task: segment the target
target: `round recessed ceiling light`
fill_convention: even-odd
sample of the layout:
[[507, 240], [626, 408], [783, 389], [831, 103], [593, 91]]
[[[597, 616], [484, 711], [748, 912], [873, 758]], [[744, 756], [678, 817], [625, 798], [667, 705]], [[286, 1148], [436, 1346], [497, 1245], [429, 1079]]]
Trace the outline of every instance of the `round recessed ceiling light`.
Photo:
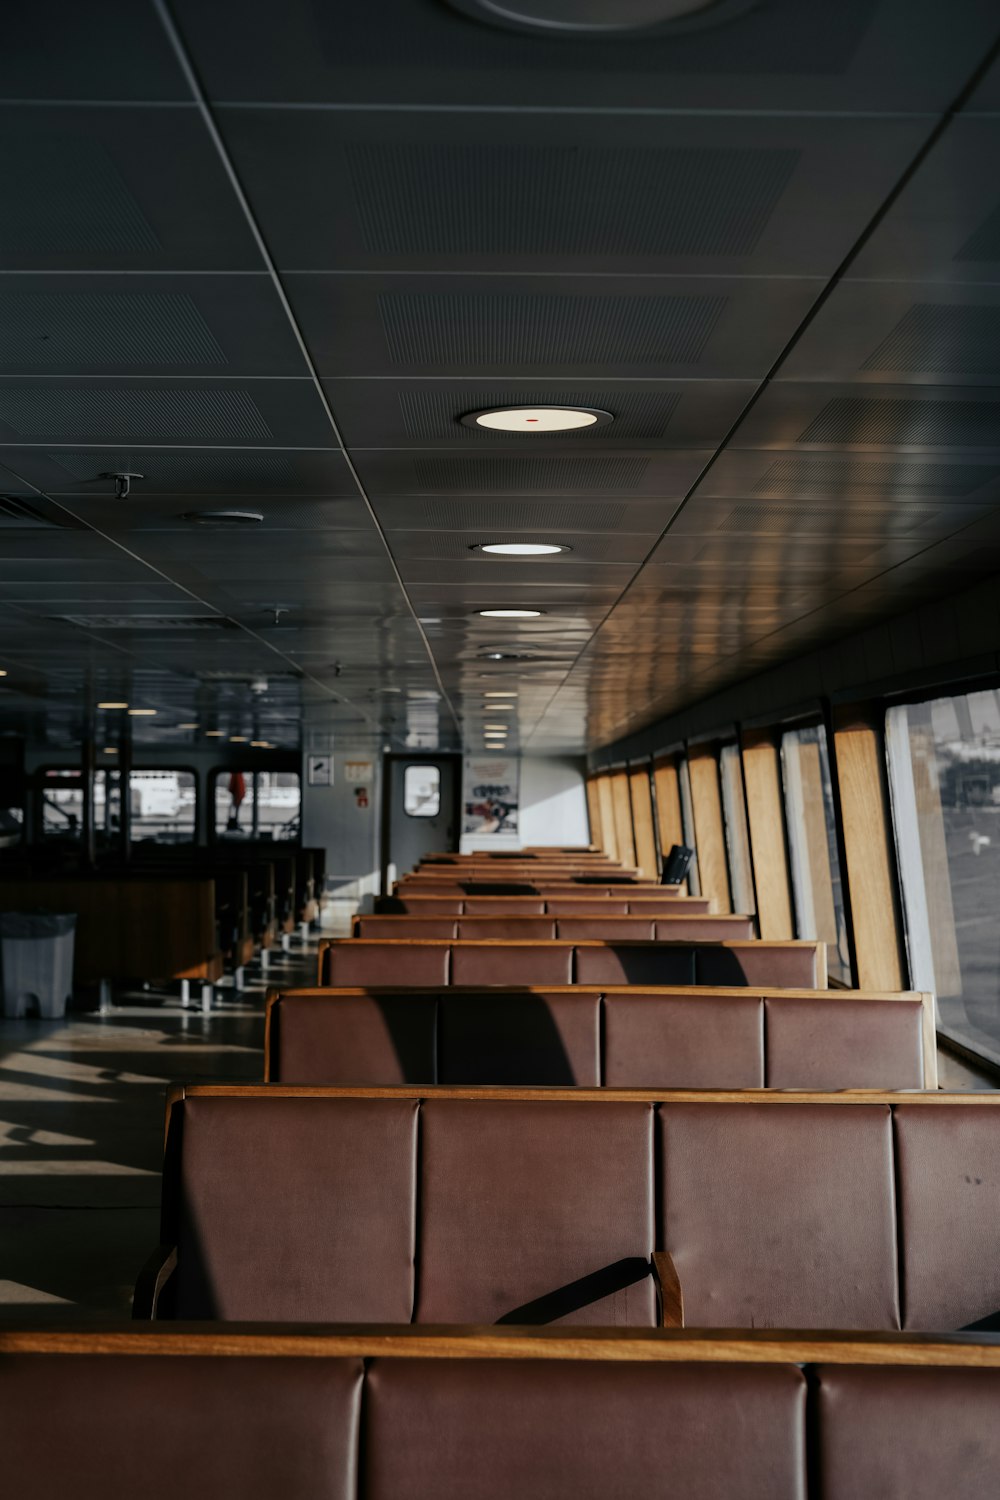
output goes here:
[[247, 736], [234, 735], [229, 737], [230, 743], [247, 743]]
[[127, 702], [109, 701], [97, 703], [98, 710], [127, 710], [129, 706]]
[[154, 709], [146, 708], [130, 708], [128, 711], [129, 716], [155, 716], [158, 711]]
[[519, 695], [516, 690], [484, 690], [483, 696], [487, 698], [515, 698]]
[[478, 612], [481, 617], [499, 619], [521, 619], [536, 618], [542, 615], [543, 611], [534, 609], [504, 608], [497, 609], [485, 609]]
[[469, 413], [460, 418], [463, 425], [498, 431], [530, 435], [586, 429], [611, 423], [614, 419], [611, 413], [597, 409], [566, 407], [531, 406], [494, 409]]
[[501, 723], [499, 724], [493, 723], [483, 725], [485, 732], [505, 734], [508, 732], [509, 725]]
[[571, 551], [570, 547], [564, 544], [544, 543], [530, 543], [498, 542], [475, 544], [472, 549], [494, 556], [519, 557], [537, 557], [550, 556]]
[[178, 725], [178, 729], [183, 730], [195, 730], [199, 727], [197, 723], [191, 722], [186, 722]]
[[192, 511], [183, 514], [181, 518], [195, 525], [238, 527], [259, 524], [263, 522], [264, 517], [262, 512], [231, 509], [220, 509], [218, 510]]
[[104, 747], [103, 753], [107, 755], [113, 755], [118, 754], [118, 749], [115, 747]]

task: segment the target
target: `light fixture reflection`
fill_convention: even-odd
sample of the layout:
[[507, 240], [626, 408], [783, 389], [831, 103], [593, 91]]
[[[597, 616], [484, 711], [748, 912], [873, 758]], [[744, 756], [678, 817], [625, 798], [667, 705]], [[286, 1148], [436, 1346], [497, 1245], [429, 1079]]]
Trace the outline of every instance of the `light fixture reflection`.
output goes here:
[[478, 612], [481, 617], [500, 619], [521, 619], [536, 618], [542, 615], [543, 611], [535, 609], [503, 608], [499, 609], [486, 609]]

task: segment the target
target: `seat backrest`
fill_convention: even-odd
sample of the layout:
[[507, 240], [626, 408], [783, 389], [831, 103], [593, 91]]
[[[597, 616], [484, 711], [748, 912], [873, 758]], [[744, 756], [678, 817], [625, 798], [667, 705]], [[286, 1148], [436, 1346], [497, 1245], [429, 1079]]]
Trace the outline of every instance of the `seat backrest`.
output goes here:
[[994, 1329], [1000, 1327], [1000, 1146], [994, 1108], [971, 1102], [925, 1107], [902, 1103], [894, 1109], [903, 1269], [904, 1328], [915, 1329], [944, 1327], [962, 1328], [987, 1320]]
[[473, 915], [461, 917], [457, 936], [463, 940], [481, 940], [508, 941], [517, 940], [540, 941], [553, 939], [556, 935], [556, 920], [537, 916], [485, 916]]
[[515, 943], [462, 942], [453, 946], [451, 960], [451, 983], [469, 987], [508, 985], [512, 987], [555, 986], [573, 983], [573, 949], [570, 944], [544, 943]]
[[441, 988], [449, 983], [451, 948], [447, 942], [388, 942], [353, 939], [321, 945], [319, 963], [321, 983], [332, 986], [409, 987]]
[[611, 917], [628, 915], [628, 902], [623, 898], [602, 897], [595, 899], [568, 897], [548, 897], [545, 902], [547, 914], [558, 917]]
[[291, 993], [283, 996], [269, 1011], [267, 1077], [284, 1083], [356, 1086], [431, 1085], [438, 1082], [437, 1054], [438, 993], [417, 990], [413, 993], [396, 994], [381, 992], [337, 995], [335, 999]]
[[924, 1086], [923, 1026], [925, 1009], [919, 1000], [842, 999], [842, 992], [828, 991], [816, 999], [769, 995], [765, 1000], [765, 1075], [768, 1087], [821, 1089], [854, 1088], [904, 1089]]
[[770, 1500], [805, 1500], [805, 1376], [793, 1367], [730, 1366], [726, 1369], [625, 1363], [560, 1362], [556, 1372], [549, 1361], [493, 1361], [467, 1370], [462, 1361], [375, 1360], [366, 1377], [364, 1468], [367, 1500], [397, 1500], [401, 1496], [434, 1496], [444, 1500], [509, 1500], [515, 1496], [633, 1497], [647, 1495], [766, 1497]]
[[756, 1088], [765, 1086], [763, 1000], [758, 995], [704, 995], [691, 996], [644, 994], [639, 992], [610, 994], [604, 998], [604, 1082], [609, 1087], [684, 1088]]
[[703, 1104], [672, 1103], [659, 1109], [660, 1245], [671, 1253], [683, 1289], [685, 1317], [688, 1326], [853, 1329], [896, 1329], [900, 1327], [891, 1115], [887, 1104], [847, 1106], [777, 1102], [729, 1104], [712, 1102]]
[[362, 916], [355, 918], [355, 936], [371, 940], [382, 938], [394, 940], [417, 938], [453, 940], [457, 937], [460, 918], [443, 916], [402, 915]]
[[622, 916], [618, 917], [596, 914], [582, 917], [561, 917], [558, 922], [558, 938], [565, 941], [585, 941], [589, 940], [612, 941], [652, 941], [654, 936], [654, 924], [652, 919], [645, 920], [641, 917]]
[[178, 1249], [174, 1317], [229, 1320], [409, 1322], [413, 1313], [418, 1105], [415, 1100], [236, 1096], [187, 1096], [167, 1147], [179, 1156], [176, 1195], [165, 1200], [165, 1224], [173, 1221]]
[[[74, 1496], [82, 1500], [134, 1496], [149, 1500], [176, 1500], [180, 1488], [189, 1500], [234, 1496], [250, 1500], [355, 1500], [364, 1365], [360, 1358], [328, 1358], [203, 1357], [197, 1349], [190, 1357], [176, 1354], [5, 1354], [0, 1361], [0, 1409], [3, 1413], [3, 1466], [6, 1491], [25, 1500]], [[59, 1440], [53, 1437], [53, 1413], [58, 1413]]]
[[483, 991], [470, 993], [453, 989], [442, 993], [438, 1013], [438, 1082], [445, 1084], [574, 1085], [600, 1086], [601, 1080], [600, 994], [582, 989], [563, 992]]
[[514, 897], [467, 896], [464, 901], [463, 914], [467, 916], [518, 916], [545, 915], [546, 903], [544, 897]]
[[754, 926], [752, 918], [740, 915], [724, 916], [701, 914], [690, 915], [681, 912], [656, 919], [654, 937], [659, 941], [732, 941], [741, 940], [748, 941], [754, 939]]
[[608, 1103], [605, 1108], [563, 1102], [554, 1110], [548, 1102], [429, 1100], [421, 1111], [419, 1278], [415, 1319], [428, 1323], [494, 1322], [531, 1323], [556, 1321], [653, 1326], [656, 1312], [648, 1265], [653, 1248], [654, 1210], [651, 1162], [653, 1118], [652, 1105]]

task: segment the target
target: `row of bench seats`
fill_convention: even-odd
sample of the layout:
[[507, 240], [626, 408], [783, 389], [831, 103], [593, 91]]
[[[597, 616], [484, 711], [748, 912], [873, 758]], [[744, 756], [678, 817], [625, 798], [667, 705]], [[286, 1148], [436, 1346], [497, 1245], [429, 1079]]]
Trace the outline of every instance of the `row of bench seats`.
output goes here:
[[323, 1085], [486, 1084], [682, 1088], [849, 1088], [918, 1089], [937, 1085], [933, 998], [930, 993], [871, 997], [848, 991], [642, 990], [640, 986], [602, 991], [580, 986], [555, 991], [486, 989], [402, 990], [319, 989], [271, 991], [267, 1003], [264, 1079], [274, 1082]]
[[[60, 1335], [0, 1333], [0, 1405], [4, 1475], [11, 1495], [34, 1500], [70, 1495], [175, 1500], [180, 1475], [187, 1500], [275, 1500], [509, 1500], [515, 1496], [603, 1500], [648, 1495], [710, 1500], [978, 1500], [995, 1493], [1000, 1463], [1000, 1347], [938, 1341], [804, 1339], [756, 1335], [705, 1342], [667, 1333], [632, 1338], [538, 1333], [531, 1341], [497, 1332], [471, 1340], [367, 1331], [151, 1332], [141, 1344], [125, 1333]], [[58, 1442], [53, 1440], [52, 1412], [59, 1412]]]
[[658, 941], [697, 940], [716, 941], [754, 938], [754, 920], [745, 916], [694, 914], [679, 911], [659, 916], [599, 914], [549, 916], [476, 914], [463, 917], [402, 915], [356, 916], [353, 920], [353, 936], [368, 938], [418, 938], [518, 940], [541, 941], [547, 940]]
[[492, 942], [487, 940], [381, 939], [321, 940], [319, 955], [320, 986], [484, 986], [641, 985], [770, 986], [792, 988], [826, 988], [826, 944], [808, 941], [772, 942], [758, 941], [620, 942], [580, 941]]
[[[997, 1319], [1000, 1302], [1000, 1095], [829, 1093], [437, 1088], [429, 1095], [387, 1089], [205, 1085], [173, 1090], [169, 1099], [161, 1246], [136, 1288], [136, 1315], [194, 1319], [401, 1324], [578, 1323], [607, 1327], [654, 1326], [659, 1320], [698, 1327], [950, 1331]], [[663, 1289], [659, 1312], [652, 1270]]]
[[422, 894], [378, 898], [375, 903], [376, 915], [403, 914], [414, 916], [474, 916], [478, 915], [535, 916], [656, 916], [682, 913], [690, 915], [710, 913], [714, 904], [707, 898], [686, 897], [660, 889], [651, 893], [618, 898], [589, 892], [565, 897], [428, 895]]

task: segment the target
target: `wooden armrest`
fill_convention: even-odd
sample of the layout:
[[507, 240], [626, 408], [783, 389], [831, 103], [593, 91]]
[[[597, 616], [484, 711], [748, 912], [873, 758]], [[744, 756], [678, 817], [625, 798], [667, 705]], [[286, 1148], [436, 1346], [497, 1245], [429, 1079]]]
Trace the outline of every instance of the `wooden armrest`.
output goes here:
[[132, 1316], [134, 1320], [156, 1320], [158, 1303], [164, 1288], [177, 1267], [177, 1250], [175, 1246], [159, 1245], [149, 1258], [137, 1277], [134, 1294]]
[[678, 1274], [671, 1255], [666, 1251], [653, 1252], [652, 1259], [653, 1273], [657, 1286], [660, 1315], [660, 1326], [664, 1328], [684, 1328], [683, 1294]]

